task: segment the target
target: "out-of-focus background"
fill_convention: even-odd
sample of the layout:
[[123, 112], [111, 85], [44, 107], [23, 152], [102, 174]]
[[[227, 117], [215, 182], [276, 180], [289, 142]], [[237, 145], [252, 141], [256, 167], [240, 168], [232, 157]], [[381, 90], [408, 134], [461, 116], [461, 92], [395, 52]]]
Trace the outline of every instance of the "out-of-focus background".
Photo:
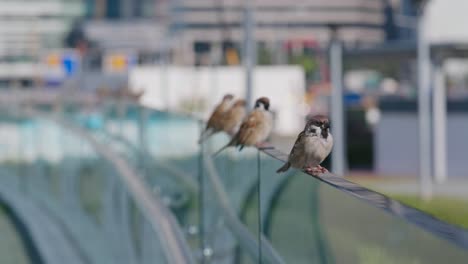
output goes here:
[[[98, 104], [124, 99], [152, 109], [189, 114], [206, 119], [214, 107], [227, 92], [249, 100], [250, 107], [257, 97], [266, 96], [270, 98], [275, 121], [271, 143], [285, 153], [289, 152], [308, 115], [325, 114], [330, 116], [336, 148], [324, 164], [331, 172], [418, 208], [452, 224], [468, 228], [468, 29], [468, 0], [255, 0], [0, 0], [0, 104], [24, 107], [46, 105], [58, 108], [68, 102], [81, 102], [85, 113], [96, 113]], [[192, 154], [198, 152], [197, 133], [187, 133], [194, 125], [171, 127], [170, 132], [156, 129], [153, 133], [184, 134], [185, 141], [194, 143], [182, 150], [162, 139], [155, 144], [156, 156]], [[27, 150], [36, 142], [33, 137], [22, 143], [14, 126], [4, 125], [0, 131], [5, 140], [0, 151], [0, 161], [10, 163], [12, 154], [21, 145]], [[47, 150], [42, 153], [47, 160], [60, 160], [61, 146], [50, 143], [56, 132], [51, 129], [42, 143]], [[226, 142], [226, 137], [217, 136], [210, 140], [219, 144]], [[88, 125], [100, 124], [98, 119], [89, 121]], [[0, 213], [0, 231], [4, 228]]]
[[[30, 93], [38, 100], [44, 97], [71, 93], [110, 95], [119, 91], [144, 92], [140, 102], [151, 107], [199, 112], [206, 116], [224, 94], [230, 92], [240, 97], [245, 96], [246, 84], [244, 67], [246, 48], [246, 27], [252, 26], [253, 59], [257, 63], [253, 75], [253, 97], [264, 95], [271, 97], [273, 110], [277, 114], [274, 137], [281, 149], [288, 151], [295, 136], [302, 128], [304, 116], [311, 113], [329, 113], [332, 82], [328, 50], [333, 40], [343, 44], [343, 77], [345, 161], [339, 173], [404, 179], [417, 176], [419, 171], [418, 96], [417, 35], [419, 6], [424, 1], [396, 0], [369, 1], [365, 0], [341, 1], [254, 1], [251, 26], [245, 21], [245, 1], [119, 0], [72, 0], [8, 1], [2, 0], [0, 10], [0, 82], [2, 98], [7, 97], [12, 89]], [[441, 157], [447, 160], [438, 171], [437, 180], [443, 182], [447, 179], [462, 181], [466, 178], [467, 133], [466, 110], [468, 64], [465, 58], [468, 33], [464, 28], [466, 1], [432, 1], [428, 2], [424, 12], [424, 40], [430, 45], [432, 70], [426, 76], [434, 101], [431, 108], [434, 118], [447, 114], [442, 123], [435, 118], [428, 127], [436, 147], [440, 146], [437, 127], [442, 127], [443, 149]], [[437, 161], [430, 161], [430, 166], [436, 165]], [[440, 96], [435, 90], [444, 90]], [[434, 80], [440, 74], [441, 81]]]

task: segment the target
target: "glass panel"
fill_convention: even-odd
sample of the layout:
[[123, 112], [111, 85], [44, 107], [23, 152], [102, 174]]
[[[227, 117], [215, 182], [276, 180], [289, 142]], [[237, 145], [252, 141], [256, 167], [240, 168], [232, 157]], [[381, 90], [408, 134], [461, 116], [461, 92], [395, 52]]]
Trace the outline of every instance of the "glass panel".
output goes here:
[[[215, 137], [212, 142], [207, 142], [207, 150], [205, 150], [205, 162], [206, 170], [204, 174], [205, 180], [207, 184], [207, 196], [210, 197], [206, 205], [207, 209], [207, 213], [212, 220], [210, 231], [207, 235], [209, 243], [215, 252], [223, 252], [227, 258], [238, 263], [257, 263], [256, 257], [258, 250], [258, 227], [257, 229], [258, 216], [256, 208], [258, 207], [255, 195], [257, 180], [256, 176], [257, 172], [256, 151], [253, 149], [245, 149], [240, 154], [235, 148], [229, 148], [215, 157], [211, 156], [223, 145], [215, 144], [217, 139]], [[221, 141], [228, 142], [227, 136]], [[214, 164], [211, 169], [210, 163]], [[224, 135], [219, 135], [219, 137], [224, 137]]]
[[[19, 212], [19, 216], [27, 231], [34, 236], [33, 248], [40, 249], [45, 262], [65, 262], [73, 259], [90, 261], [97, 263], [153, 263], [156, 259], [158, 263], [170, 263], [166, 258], [168, 253], [160, 240], [161, 234], [148, 219], [148, 212], [144, 212], [140, 204], [135, 201], [114, 162], [109, 161], [109, 157], [100, 156], [95, 147], [81, 132], [77, 134], [77, 130], [63, 127], [52, 121], [40, 118], [21, 119], [17, 118], [3, 118], [0, 122], [1, 133], [0, 144], [3, 148], [0, 164], [1, 181], [0, 196], [9, 202], [9, 206]], [[89, 112], [73, 113], [68, 111], [66, 120], [74, 121], [90, 132], [94, 138], [110, 151], [120, 151], [126, 162], [135, 164], [139, 159], [138, 152], [130, 152], [129, 144], [120, 146], [102, 131], [103, 126], [98, 124], [95, 113]], [[116, 121], [132, 121], [123, 124], [122, 135], [131, 134], [137, 126], [130, 110], [129, 118]], [[20, 254], [15, 252], [11, 257], [17, 258]], [[0, 221], [4, 219], [2, 213]]]
[[[198, 205], [197, 192], [199, 187], [197, 182], [198, 172], [198, 146], [194, 137], [198, 134], [198, 123], [191, 119], [173, 116], [161, 112], [132, 105], [107, 105], [102, 126], [98, 129], [90, 130], [100, 141], [109, 145], [130, 163], [142, 177], [147, 186], [172, 212], [187, 235], [188, 241], [197, 249], [198, 219]], [[146, 247], [142, 245], [142, 257], [151, 256], [149, 252], [145, 253]], [[187, 142], [187, 137], [191, 140], [190, 135], [195, 140]], [[135, 226], [136, 220], [132, 220]], [[141, 238], [145, 240], [146, 235]], [[143, 225], [142, 228], [148, 228]], [[85, 116], [82, 120], [86, 120]]]
[[[91, 109], [71, 110], [63, 114], [64, 119], [79, 127], [78, 131], [41, 118], [3, 118], [0, 122], [0, 145], [3, 149], [0, 162], [1, 191], [21, 207], [28, 227], [37, 231], [38, 239], [49, 239], [49, 231], [60, 244], [50, 246], [63, 251], [70, 258], [83, 256], [98, 263], [153, 263], [171, 263], [171, 256], [167, 256], [167, 242], [159, 238], [165, 230], [158, 229], [135, 197], [116, 163], [96, 148], [102, 148], [111, 153], [132, 170], [163, 209], [168, 208], [183, 230], [182, 236], [176, 239], [187, 240], [198, 262], [267, 263], [442, 263], [447, 259], [452, 263], [463, 263], [468, 257], [468, 252], [408, 222], [349, 195], [319, 180], [293, 169], [281, 175], [275, 172], [283, 163], [254, 148], [245, 148], [241, 152], [231, 147], [216, 156], [212, 155], [230, 139], [223, 134], [215, 135], [200, 145], [196, 143], [204, 125], [191, 118], [121, 103], [106, 105], [101, 112]], [[47, 255], [48, 260], [58, 256]]]
[[[216, 262], [225, 261], [233, 261], [237, 263], [248, 263], [240, 260], [244, 251], [240, 250], [238, 234], [233, 234], [234, 227], [242, 226], [241, 213], [244, 209], [255, 179], [246, 173], [246, 168], [251, 167], [250, 161], [239, 155], [227, 151], [228, 155], [221, 155], [213, 159], [210, 155], [228, 139], [220, 135], [214, 137], [202, 145], [197, 145], [198, 137], [203, 125], [193, 119], [177, 115], [169, 114], [143, 108], [145, 122], [141, 122], [143, 138], [147, 141], [140, 143], [139, 150], [145, 153], [146, 182], [162, 197], [186, 231], [192, 247], [196, 249], [198, 258]], [[257, 235], [252, 235], [247, 228], [243, 227], [248, 234], [250, 239], [256, 239]], [[255, 223], [257, 218], [252, 216]], [[251, 249], [256, 250], [254, 245]]]
[[23, 243], [21, 233], [18, 231], [19, 227], [17, 222], [15, 223], [13, 212], [0, 202], [0, 233], [2, 234], [2, 238], [0, 240], [0, 263], [12, 263], [23, 264], [30, 263], [29, 259], [32, 256], [28, 256], [28, 252]]
[[[284, 174], [276, 174], [275, 170], [283, 164], [262, 153], [262, 197], [265, 202], [262, 206], [265, 226], [264, 231], [286, 263], [444, 263], [448, 259], [453, 263], [465, 263], [468, 258], [468, 252], [449, 242], [439, 238], [414, 225], [363, 202], [297, 170], [291, 170]], [[274, 181], [279, 183], [276, 188], [269, 187]], [[271, 188], [277, 191], [271, 194]]]
[[[119, 115], [108, 114], [99, 138], [102, 140], [112, 142], [112, 146], [128, 159], [144, 175], [145, 181], [155, 194], [161, 197], [174, 214], [186, 232], [188, 241], [196, 252], [197, 258], [216, 262], [225, 261], [232, 261], [236, 263], [256, 263], [255, 256], [258, 252], [257, 245], [258, 230], [257, 199], [255, 199], [257, 164], [255, 157], [257, 152], [253, 149], [245, 151], [241, 154], [231, 149], [214, 158], [211, 154], [229, 140], [226, 136], [216, 135], [202, 145], [196, 144], [203, 125], [191, 118], [165, 113], [143, 108], [133, 110], [129, 108]], [[114, 129], [124, 123], [124, 129]], [[245, 249], [251, 251], [246, 254]]]

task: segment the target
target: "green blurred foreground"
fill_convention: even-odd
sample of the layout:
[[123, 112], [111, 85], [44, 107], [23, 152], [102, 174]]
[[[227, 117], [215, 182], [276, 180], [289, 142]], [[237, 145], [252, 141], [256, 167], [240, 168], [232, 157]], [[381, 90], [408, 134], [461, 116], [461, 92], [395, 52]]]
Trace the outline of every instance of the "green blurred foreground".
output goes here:
[[391, 186], [404, 185], [405, 180], [399, 179], [377, 179], [373, 178], [371, 179], [364, 177], [353, 177], [348, 179], [368, 188], [386, 195], [405, 204], [423, 211], [443, 221], [466, 228], [468, 228], [468, 200], [461, 196], [457, 197], [450, 197], [447, 195], [441, 194], [437, 194], [431, 199], [426, 201], [426, 200], [421, 199], [418, 195], [416, 190], [415, 193], [402, 193], [401, 191], [397, 191], [398, 188], [388, 188]]
[[5, 208], [0, 203], [0, 232], [1, 236], [0, 241], [0, 256], [1, 263], [10, 263], [18, 264], [29, 263], [27, 255], [26, 257], [26, 252], [23, 246], [21, 239], [14, 226], [11, 222], [11, 219], [9, 218]]
[[468, 228], [468, 201], [460, 199], [443, 197], [435, 197], [429, 201], [425, 201], [414, 195], [386, 194], [391, 197], [403, 203], [421, 210], [426, 212], [444, 221], [467, 228]]

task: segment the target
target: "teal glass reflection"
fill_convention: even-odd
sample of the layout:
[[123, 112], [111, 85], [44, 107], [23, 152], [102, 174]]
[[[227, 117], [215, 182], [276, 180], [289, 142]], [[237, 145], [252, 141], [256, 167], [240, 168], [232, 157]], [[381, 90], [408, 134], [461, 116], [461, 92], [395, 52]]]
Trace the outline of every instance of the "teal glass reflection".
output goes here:
[[[0, 121], [3, 135], [0, 139], [0, 145], [4, 147], [1, 154], [0, 172], [6, 176], [0, 178], [0, 196], [8, 201], [9, 205], [20, 213], [21, 220], [34, 237], [32, 248], [39, 250], [46, 263], [52, 262], [63, 263], [84, 258], [92, 263], [149, 263], [157, 259], [159, 263], [168, 263], [160, 235], [148, 221], [147, 216], [135, 202], [115, 165], [99, 155], [89, 142], [74, 131], [48, 119], [40, 118], [17, 119], [13, 118], [5, 118]], [[93, 114], [87, 116], [86, 112], [79, 112], [82, 118], [77, 118], [77, 113], [68, 112], [58, 115], [78, 129], [82, 129], [110, 149], [123, 154], [131, 152], [126, 144], [119, 148], [118, 143], [103, 135], [105, 117], [102, 124], [96, 125], [99, 118]], [[127, 131], [137, 127], [133, 119], [127, 119]], [[138, 152], [127, 156], [129, 163], [138, 161]], [[32, 262], [38, 262], [37, 256], [28, 252]], [[15, 252], [10, 258], [17, 257]], [[8, 259], [0, 258], [1, 262]], [[10, 240], [12, 246], [15, 240]]]

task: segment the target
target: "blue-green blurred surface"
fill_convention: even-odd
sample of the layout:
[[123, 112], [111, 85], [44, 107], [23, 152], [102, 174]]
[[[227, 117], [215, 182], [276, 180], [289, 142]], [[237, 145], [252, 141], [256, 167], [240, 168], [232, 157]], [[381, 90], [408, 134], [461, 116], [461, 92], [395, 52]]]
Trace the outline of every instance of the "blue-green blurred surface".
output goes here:
[[20, 236], [15, 226], [12, 222], [10, 217], [4, 207], [0, 203], [0, 232], [1, 236], [0, 243], [0, 263], [11, 264], [25, 264], [30, 263], [28, 256]]
[[[200, 261], [202, 254], [213, 263], [255, 263], [254, 253], [260, 249], [251, 247], [251, 242], [258, 242], [259, 224], [273, 248], [286, 263], [443, 263], [448, 259], [453, 263], [466, 263], [468, 252], [418, 227], [359, 200], [307, 175], [292, 169], [283, 175], [274, 172], [283, 164], [251, 147], [240, 151], [229, 149], [214, 158], [210, 155], [229, 140], [226, 135], [216, 135], [202, 145], [203, 152], [197, 142], [201, 127], [198, 121], [185, 117], [144, 109], [132, 108], [120, 113], [112, 107], [98, 111], [63, 113], [63, 118], [84, 129], [99, 142], [120, 156], [137, 171], [145, 184], [174, 214], [194, 256]], [[66, 232], [64, 247], [71, 256], [82, 255], [96, 263], [137, 263], [164, 262], [164, 251], [158, 234], [149, 225], [144, 214], [129, 194], [114, 165], [97, 154], [88, 142], [52, 121], [41, 118], [16, 119], [2, 119], [0, 167], [8, 176], [1, 180], [16, 194], [43, 211], [45, 219], [50, 218], [55, 228]], [[0, 227], [6, 230], [0, 249], [18, 253], [8, 257], [27, 261], [14, 229], [3, 215], [0, 219]], [[248, 230], [247, 240], [238, 234], [242, 232], [235, 221]], [[209, 160], [214, 163], [214, 172], [208, 169]], [[262, 248], [262, 258], [267, 260], [266, 249]], [[257, 189], [260, 175], [260, 195]]]

